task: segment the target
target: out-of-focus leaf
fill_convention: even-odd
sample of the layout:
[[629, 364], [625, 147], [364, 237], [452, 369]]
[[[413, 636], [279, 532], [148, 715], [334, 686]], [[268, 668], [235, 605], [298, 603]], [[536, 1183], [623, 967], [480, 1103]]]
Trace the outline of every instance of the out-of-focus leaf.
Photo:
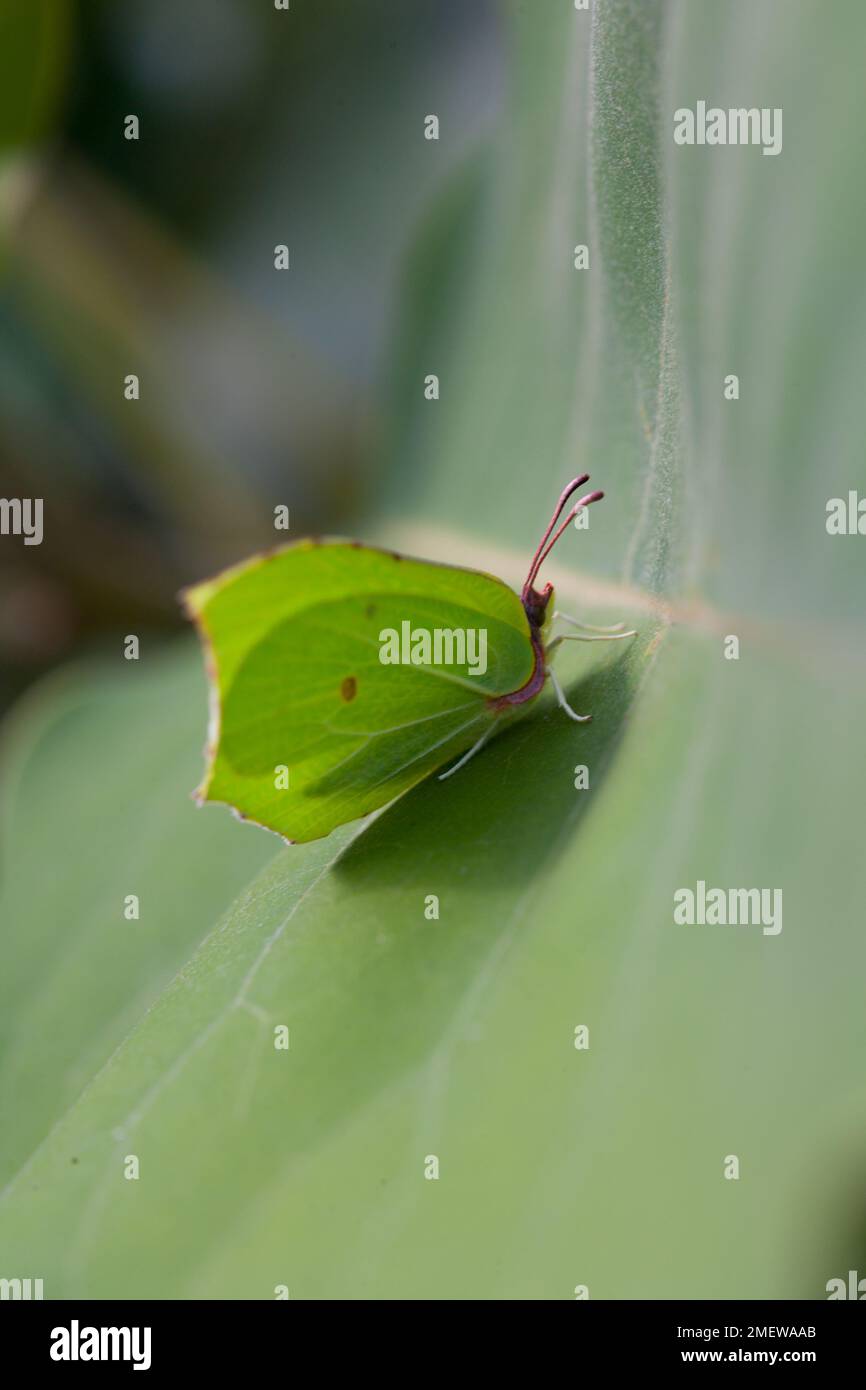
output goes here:
[[68, 0], [4, 0], [0, 18], [0, 156], [19, 146], [37, 140], [48, 134], [61, 94], [70, 47], [72, 10]]

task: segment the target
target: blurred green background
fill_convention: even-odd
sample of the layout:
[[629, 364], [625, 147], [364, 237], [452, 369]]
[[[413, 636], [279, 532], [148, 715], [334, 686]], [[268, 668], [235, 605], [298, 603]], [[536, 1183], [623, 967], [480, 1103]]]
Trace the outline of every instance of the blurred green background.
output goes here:
[[[401, 301], [399, 283], [407, 243], [436, 190], [488, 130], [501, 97], [502, 25], [493, 4], [441, 4], [430, 18], [383, 0], [355, 7], [333, 0], [276, 14], [269, 4], [219, 0], [131, 0], [124, 4], [13, 0], [2, 8], [3, 275], [0, 329], [3, 495], [46, 496], [46, 540], [40, 550], [3, 546], [4, 617], [0, 637], [7, 695], [83, 641], [135, 625], [164, 629], [178, 625], [175, 591], [183, 584], [274, 540], [273, 507], [290, 506], [293, 532], [346, 525], [383, 485], [383, 441], [390, 420], [382, 401]], [[446, 101], [448, 139], [419, 149], [417, 131], [433, 95]], [[274, 275], [274, 245], [288, 242], [294, 274]], [[125, 401], [122, 382], [129, 371], [141, 377], [141, 401]], [[124, 139], [126, 114], [139, 117], [141, 139]]]
[[[45, 1278], [46, 1296], [270, 1298], [284, 1284], [293, 1298], [571, 1298], [580, 1284], [594, 1297], [824, 1297], [827, 1279], [866, 1268], [866, 1014], [863, 1007], [864, 538], [827, 536], [825, 502], [864, 482], [864, 52], [866, 12], [858, 0], [598, 0], [587, 14], [567, 0], [303, 1], [280, 13], [264, 0], [6, 0], [0, 12], [0, 495], [45, 498], [44, 544], [0, 537], [2, 975], [0, 1018], [0, 1276]], [[291, 507], [292, 532], [347, 533], [519, 578], [559, 488], [584, 468], [608, 496], [550, 566], [567, 608], [641, 629], [629, 652], [569, 651], [561, 666], [569, 689], [596, 717], [578, 730], [546, 703], [449, 782], [424, 784], [373, 822], [298, 849], [187, 798], [200, 773], [207, 703], [200, 657], [175, 604], [178, 588], [275, 541], [273, 507]], [[784, 108], [783, 153], [673, 145], [674, 109], [709, 104]], [[672, 893], [701, 879], [718, 886], [783, 888], [784, 930], [674, 926]], [[123, 660], [122, 638], [141, 635], [141, 661]], [[123, 400], [126, 373], [141, 376], [141, 400]], [[290, 246], [291, 270], [273, 270], [275, 244]], [[290, 1026], [291, 1050], [274, 1051], [273, 1027]], [[725, 635], [740, 636], [740, 660], [723, 659]], [[590, 766], [590, 791], [574, 790], [576, 764]], [[139, 115], [140, 140], [122, 138], [126, 114]], [[141, 896], [140, 921], [122, 916], [129, 893]], [[427, 114], [439, 115], [440, 140], [423, 139]], [[440, 400], [424, 400], [427, 374], [440, 376]], [[740, 400], [722, 395], [729, 372], [740, 376]], [[740, 1157], [740, 1180], [723, 1179], [728, 1154]], [[589, 270], [574, 269], [575, 245], [589, 246]], [[577, 1025], [590, 1027], [589, 1051], [574, 1050]]]

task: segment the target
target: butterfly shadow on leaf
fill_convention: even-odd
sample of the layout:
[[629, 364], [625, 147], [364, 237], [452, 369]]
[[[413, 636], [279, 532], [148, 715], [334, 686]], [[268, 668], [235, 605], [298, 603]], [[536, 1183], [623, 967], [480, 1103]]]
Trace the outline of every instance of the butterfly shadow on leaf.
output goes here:
[[[582, 971], [583, 937], [593, 922], [593, 903], [585, 898], [565, 902], [565, 939], [546, 952], [533, 905], [555, 860], [573, 851], [614, 759], [643, 664], [635, 650], [610, 656], [581, 680], [566, 682], [569, 699], [576, 709], [594, 714], [592, 724], [577, 725], [551, 700], [493, 740], [468, 765], [444, 782], [433, 775], [383, 811], [348, 847], [283, 937], [293, 968], [287, 973], [273, 972], [262, 980], [260, 1001], [279, 1018], [290, 1017], [304, 1041], [305, 1063], [275, 1102], [292, 1113], [290, 1136], [281, 1138], [277, 1162], [285, 1166], [287, 1149], [303, 1150], [402, 1076], [437, 1057], [457, 1020], [474, 1008], [504, 949], [523, 931], [534, 932], [542, 972]], [[291, 1108], [290, 1083], [316, 1098], [314, 1105]], [[272, 1125], [276, 1107], [272, 1091], [262, 1091], [262, 1114]], [[589, 790], [575, 790], [575, 766], [589, 767]], [[417, 1102], [427, 1104], [428, 1088], [418, 1085]]]
[[[354, 893], [437, 894], [443, 903], [451, 889], [459, 887], [461, 898], [483, 894], [514, 896], [536, 879], [544, 866], [573, 845], [581, 823], [598, 797], [622, 736], [624, 721], [635, 694], [641, 671], [640, 655], [633, 649], [613, 655], [567, 687], [571, 707], [593, 715], [591, 724], [575, 724], [547, 694], [537, 709], [490, 741], [465, 767], [443, 782], [433, 775], [387, 808], [339, 859], [334, 871]], [[588, 789], [576, 790], [577, 768], [588, 769]]]

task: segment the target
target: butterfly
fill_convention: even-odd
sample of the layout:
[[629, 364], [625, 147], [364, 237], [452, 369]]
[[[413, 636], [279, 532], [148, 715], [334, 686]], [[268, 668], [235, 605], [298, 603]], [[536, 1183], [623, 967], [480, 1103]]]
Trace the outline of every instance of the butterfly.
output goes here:
[[[585, 474], [566, 485], [536, 551], [519, 595], [498, 578], [479, 571], [414, 559], [352, 540], [306, 538], [255, 557], [185, 591], [181, 597], [201, 636], [210, 683], [211, 712], [205, 778], [195, 794], [197, 801], [227, 803], [237, 815], [280, 834], [288, 843], [309, 842], [386, 804], [441, 767], [442, 780], [456, 773], [499, 731], [533, 705], [549, 679], [561, 709], [577, 723], [590, 719], [570, 708], [550, 660], [563, 641], [618, 640], [636, 635], [622, 627], [594, 628], [554, 611], [552, 584], [536, 587], [542, 565], [578, 511], [603, 498], [601, 490], [582, 495], [562, 517], [571, 498], [590, 478]], [[555, 618], [577, 631], [551, 635]]]

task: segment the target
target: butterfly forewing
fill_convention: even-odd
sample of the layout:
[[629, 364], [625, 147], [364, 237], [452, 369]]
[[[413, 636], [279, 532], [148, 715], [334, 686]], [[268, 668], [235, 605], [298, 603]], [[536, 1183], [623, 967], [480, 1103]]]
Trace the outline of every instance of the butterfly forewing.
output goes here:
[[[413, 560], [344, 541], [301, 542], [257, 559], [186, 593], [187, 603], [208, 644], [218, 723], [201, 798], [229, 803], [246, 816], [296, 841], [315, 838], [388, 802], [471, 745], [494, 716], [488, 698], [516, 690], [530, 678], [534, 660], [527, 621], [518, 596], [497, 579], [482, 573]], [[408, 634], [464, 631], [485, 632], [483, 665], [478, 659], [419, 665], [382, 659], [384, 632], [399, 635], [399, 656], [406, 657]]]

